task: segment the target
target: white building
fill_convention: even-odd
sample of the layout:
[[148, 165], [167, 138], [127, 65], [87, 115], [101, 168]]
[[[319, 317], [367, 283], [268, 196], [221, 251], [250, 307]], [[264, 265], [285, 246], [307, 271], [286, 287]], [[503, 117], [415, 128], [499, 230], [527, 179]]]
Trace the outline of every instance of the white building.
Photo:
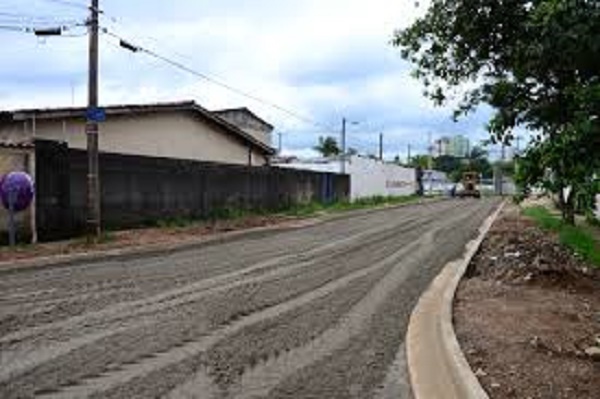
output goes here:
[[[407, 168], [397, 165], [359, 156], [353, 156], [348, 159], [343, 169], [341, 159], [322, 159], [303, 161], [298, 160], [273, 165], [279, 167], [335, 173], [342, 173], [342, 168], [350, 177], [350, 196], [351, 200], [376, 196], [407, 196], [415, 194], [417, 190], [416, 177], [416, 169]], [[446, 182], [446, 177], [443, 173], [434, 171], [432, 175], [433, 190], [438, 191]], [[424, 177], [424, 184], [427, 193], [429, 189], [428, 183], [425, 179], [430, 175], [426, 173]]]

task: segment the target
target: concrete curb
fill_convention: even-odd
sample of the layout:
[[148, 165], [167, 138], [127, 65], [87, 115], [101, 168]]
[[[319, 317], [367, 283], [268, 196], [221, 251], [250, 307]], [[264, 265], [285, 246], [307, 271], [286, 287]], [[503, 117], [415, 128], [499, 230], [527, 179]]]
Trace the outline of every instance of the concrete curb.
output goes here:
[[331, 214], [303, 219], [299, 219], [275, 225], [260, 227], [228, 232], [188, 239], [175, 243], [162, 244], [160, 243], [152, 244], [142, 247], [133, 247], [104, 250], [96, 250], [85, 253], [77, 253], [0, 262], [0, 275], [14, 273], [25, 270], [32, 270], [73, 265], [80, 262], [95, 263], [114, 260], [126, 260], [141, 256], [154, 256], [189, 249], [195, 249], [242, 239], [249, 237], [258, 237], [269, 234], [288, 231], [308, 227], [349, 217], [355, 217], [408, 206], [420, 206], [438, 202], [445, 199], [431, 199], [369, 209], [364, 209]]
[[411, 385], [415, 399], [487, 399], [488, 397], [468, 363], [460, 347], [453, 328], [452, 305], [458, 286], [469, 265], [492, 225], [506, 204], [504, 201], [493, 214], [480, 227], [478, 237], [467, 244], [465, 252], [461, 259], [448, 263], [420, 299], [411, 316], [406, 337], [406, 352]]

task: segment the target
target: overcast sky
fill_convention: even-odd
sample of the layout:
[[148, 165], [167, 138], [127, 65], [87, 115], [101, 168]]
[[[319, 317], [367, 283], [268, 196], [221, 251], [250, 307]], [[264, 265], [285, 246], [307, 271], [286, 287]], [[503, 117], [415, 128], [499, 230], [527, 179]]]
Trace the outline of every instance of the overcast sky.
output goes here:
[[[221, 0], [217, 1], [201, 0], [100, 0], [103, 12], [102, 26], [113, 33], [235, 87], [307, 117], [318, 124], [303, 121], [234, 93], [143, 54], [134, 54], [119, 48], [115, 38], [105, 34], [101, 39], [101, 104], [138, 103], [193, 99], [208, 109], [247, 106], [282, 131], [285, 153], [308, 155], [320, 135], [338, 135], [343, 117], [360, 123], [348, 128], [348, 145], [362, 152], [376, 153], [379, 131], [385, 134], [385, 154], [390, 158], [398, 154], [405, 158], [407, 145], [411, 144], [417, 153], [426, 151], [428, 132], [434, 136], [465, 134], [476, 142], [487, 137], [484, 126], [490, 111], [483, 110], [458, 123], [451, 122], [451, 108], [435, 108], [423, 97], [421, 84], [410, 77], [410, 67], [389, 43], [395, 29], [407, 26], [423, 10], [415, 7], [415, 2], [406, 0]], [[39, 39], [32, 35], [0, 29], [2, 60], [0, 64], [0, 108], [5, 109], [74, 105], [83, 106], [86, 101], [87, 42], [84, 28], [74, 27], [70, 32], [74, 37]], [[85, 0], [3, 0], [0, 4], [0, 25], [53, 25], [55, 21], [83, 22], [86, 16]]]

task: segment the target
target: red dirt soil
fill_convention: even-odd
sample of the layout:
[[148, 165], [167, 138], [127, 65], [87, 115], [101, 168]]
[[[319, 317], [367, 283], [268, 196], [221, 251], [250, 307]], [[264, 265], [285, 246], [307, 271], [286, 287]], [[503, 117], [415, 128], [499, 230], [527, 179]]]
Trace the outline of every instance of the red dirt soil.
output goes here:
[[507, 207], [483, 243], [457, 293], [454, 312], [456, 333], [462, 348], [472, 368], [491, 398], [578, 398], [600, 398], [600, 361], [585, 353], [591, 348], [600, 347], [600, 272], [587, 265], [557, 243], [557, 239], [534, 226], [533, 222], [521, 216], [518, 208], [512, 205]]

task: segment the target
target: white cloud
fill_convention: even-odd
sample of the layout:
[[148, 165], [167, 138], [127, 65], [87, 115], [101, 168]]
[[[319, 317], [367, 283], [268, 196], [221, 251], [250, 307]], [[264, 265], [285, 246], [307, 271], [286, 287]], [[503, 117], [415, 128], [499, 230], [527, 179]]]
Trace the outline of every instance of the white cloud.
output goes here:
[[[451, 130], [448, 120], [449, 110], [435, 109], [422, 97], [420, 84], [409, 77], [408, 67], [389, 43], [395, 29], [406, 26], [425, 10], [409, 0], [303, 0], [284, 2], [272, 0], [224, 0], [217, 2], [207, 0], [133, 1], [103, 0], [103, 26], [113, 32], [236, 87], [318, 121], [337, 132], [342, 116], [361, 120], [375, 130], [385, 129], [395, 152], [404, 147], [407, 141], [422, 142], [428, 129]], [[312, 130], [315, 139], [322, 130], [263, 104], [255, 102], [142, 54], [133, 54], [115, 47], [115, 40], [105, 35], [101, 43], [101, 101], [106, 104], [166, 101], [194, 98], [209, 109], [246, 105], [287, 133], [285, 142], [292, 148], [311, 148], [307, 136], [294, 131]], [[38, 43], [34, 37], [0, 32], [2, 39], [15, 41], [3, 51], [3, 62], [0, 68], [0, 108], [66, 105], [72, 104], [71, 87], [75, 87], [75, 98], [78, 105], [86, 103], [86, 39], [50, 39], [44, 44]], [[19, 2], [13, 0], [13, 11], [32, 14], [61, 15], [65, 8], [38, 0]], [[68, 9], [70, 18], [84, 18], [84, 10]], [[374, 137], [360, 138], [370, 147]]]

